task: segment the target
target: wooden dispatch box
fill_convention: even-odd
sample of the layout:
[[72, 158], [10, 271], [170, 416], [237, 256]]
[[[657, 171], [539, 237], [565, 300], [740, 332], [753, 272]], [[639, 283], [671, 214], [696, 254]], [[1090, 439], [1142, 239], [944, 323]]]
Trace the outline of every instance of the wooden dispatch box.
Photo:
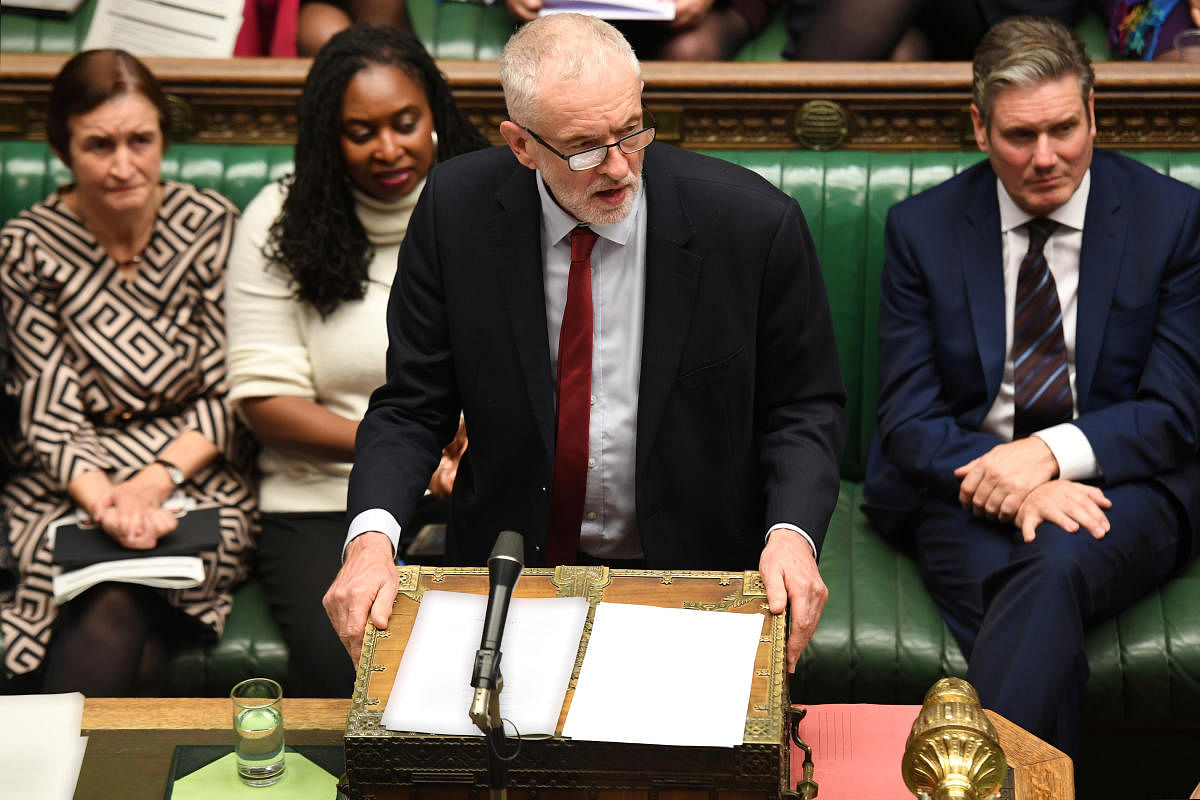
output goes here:
[[[579, 651], [554, 737], [522, 740], [519, 755], [508, 764], [509, 791], [513, 796], [548, 800], [561, 797], [626, 798], [720, 797], [732, 800], [776, 798], [788, 787], [789, 745], [785, 714], [789, 706], [784, 661], [786, 635], [784, 617], [769, 614], [764, 588], [757, 572], [657, 571], [563, 566], [525, 569], [516, 587], [515, 597], [586, 597], [591, 604]], [[590, 633], [595, 606], [604, 601], [764, 615], [742, 745], [733, 748], [668, 746], [569, 740], [561, 736]], [[385, 730], [380, 721], [425, 589], [488, 594], [487, 568], [447, 568], [398, 566], [400, 585], [387, 630], [377, 631], [368, 624], [345, 734], [346, 784], [350, 798], [474, 798], [488, 787], [486, 742], [480, 737], [433, 735]]]

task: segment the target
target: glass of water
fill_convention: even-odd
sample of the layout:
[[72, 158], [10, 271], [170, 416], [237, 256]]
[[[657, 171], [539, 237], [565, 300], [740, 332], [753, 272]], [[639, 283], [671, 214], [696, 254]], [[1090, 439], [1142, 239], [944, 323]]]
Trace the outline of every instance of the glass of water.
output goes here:
[[234, 745], [238, 774], [244, 784], [251, 786], [269, 786], [278, 781], [284, 773], [284, 733], [282, 709], [282, 688], [278, 682], [264, 678], [251, 678], [236, 685], [231, 692], [233, 712]]

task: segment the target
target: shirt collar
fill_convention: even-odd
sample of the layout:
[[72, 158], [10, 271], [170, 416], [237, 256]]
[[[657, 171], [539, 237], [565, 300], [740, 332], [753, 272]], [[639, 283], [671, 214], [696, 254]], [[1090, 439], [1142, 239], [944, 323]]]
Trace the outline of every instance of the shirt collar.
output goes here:
[[[563, 210], [551, 195], [540, 172], [537, 171], [536, 183], [539, 195], [544, 229], [549, 235], [549, 241], [556, 244], [569, 235], [574, 228], [582, 224], [571, 215]], [[636, 221], [645, 205], [645, 177], [643, 173], [631, 212], [618, 222], [610, 225], [587, 225], [598, 235], [619, 245], [625, 245], [632, 237], [636, 229]]]
[[[1067, 202], [1046, 216], [1062, 226], [1081, 231], [1083, 230], [1088, 197], [1090, 192], [1090, 167], [1076, 190]], [[1018, 207], [1009, 194], [1001, 181], [997, 178], [997, 189], [1002, 233], [1006, 233], [1034, 219], [1034, 217]]]

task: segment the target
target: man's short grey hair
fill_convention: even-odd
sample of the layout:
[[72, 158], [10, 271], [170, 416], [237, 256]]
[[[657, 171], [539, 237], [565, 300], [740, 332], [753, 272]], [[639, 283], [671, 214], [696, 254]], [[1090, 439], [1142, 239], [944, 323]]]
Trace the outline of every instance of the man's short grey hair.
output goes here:
[[987, 32], [976, 49], [973, 65], [973, 100], [982, 117], [985, 127], [990, 124], [993, 103], [997, 92], [1013, 86], [1028, 87], [1074, 74], [1078, 79], [1085, 108], [1094, 84], [1094, 72], [1084, 42], [1066, 26], [1049, 18], [1026, 16], [1013, 16], [995, 25]]
[[575, 80], [584, 75], [604, 73], [613, 69], [614, 62], [624, 61], [640, 79], [640, 64], [629, 43], [617, 29], [599, 18], [573, 13], [544, 15], [524, 25], [508, 39], [500, 58], [499, 72], [510, 121], [532, 128], [539, 122], [539, 83], [544, 77], [565, 81]]

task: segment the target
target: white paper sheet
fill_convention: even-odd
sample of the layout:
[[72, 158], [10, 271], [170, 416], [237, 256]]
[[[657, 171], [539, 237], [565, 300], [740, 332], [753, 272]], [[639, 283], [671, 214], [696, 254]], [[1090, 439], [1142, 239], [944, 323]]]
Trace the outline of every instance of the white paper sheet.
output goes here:
[[[468, 716], [473, 694], [470, 679], [481, 637], [487, 596], [439, 591], [425, 591], [382, 718], [383, 725], [390, 730], [457, 735], [483, 735]], [[509, 736], [514, 733], [510, 721], [522, 735], [554, 735], [589, 607], [585, 598], [516, 598], [512, 599], [501, 645], [501, 671], [504, 682], [500, 697], [501, 713]]]
[[597, 606], [589, 643], [562, 735], [583, 740], [671, 745], [732, 747], [742, 744], [755, 658], [763, 626], [763, 615], [665, 608], [629, 604], [601, 603]]
[[0, 696], [0, 798], [34, 798], [49, 800], [70, 800], [74, 794], [87, 739], [80, 736], [84, 698], [80, 693], [63, 694]]
[[645, 20], [668, 21], [675, 19], [675, 0], [545, 0], [539, 15], [573, 12], [597, 17], [607, 20]]
[[231, 56], [242, 21], [243, 0], [173, 0], [169, 4], [152, 0], [99, 0], [82, 49], [114, 47], [124, 49], [137, 56], [194, 57], [226, 58]]

